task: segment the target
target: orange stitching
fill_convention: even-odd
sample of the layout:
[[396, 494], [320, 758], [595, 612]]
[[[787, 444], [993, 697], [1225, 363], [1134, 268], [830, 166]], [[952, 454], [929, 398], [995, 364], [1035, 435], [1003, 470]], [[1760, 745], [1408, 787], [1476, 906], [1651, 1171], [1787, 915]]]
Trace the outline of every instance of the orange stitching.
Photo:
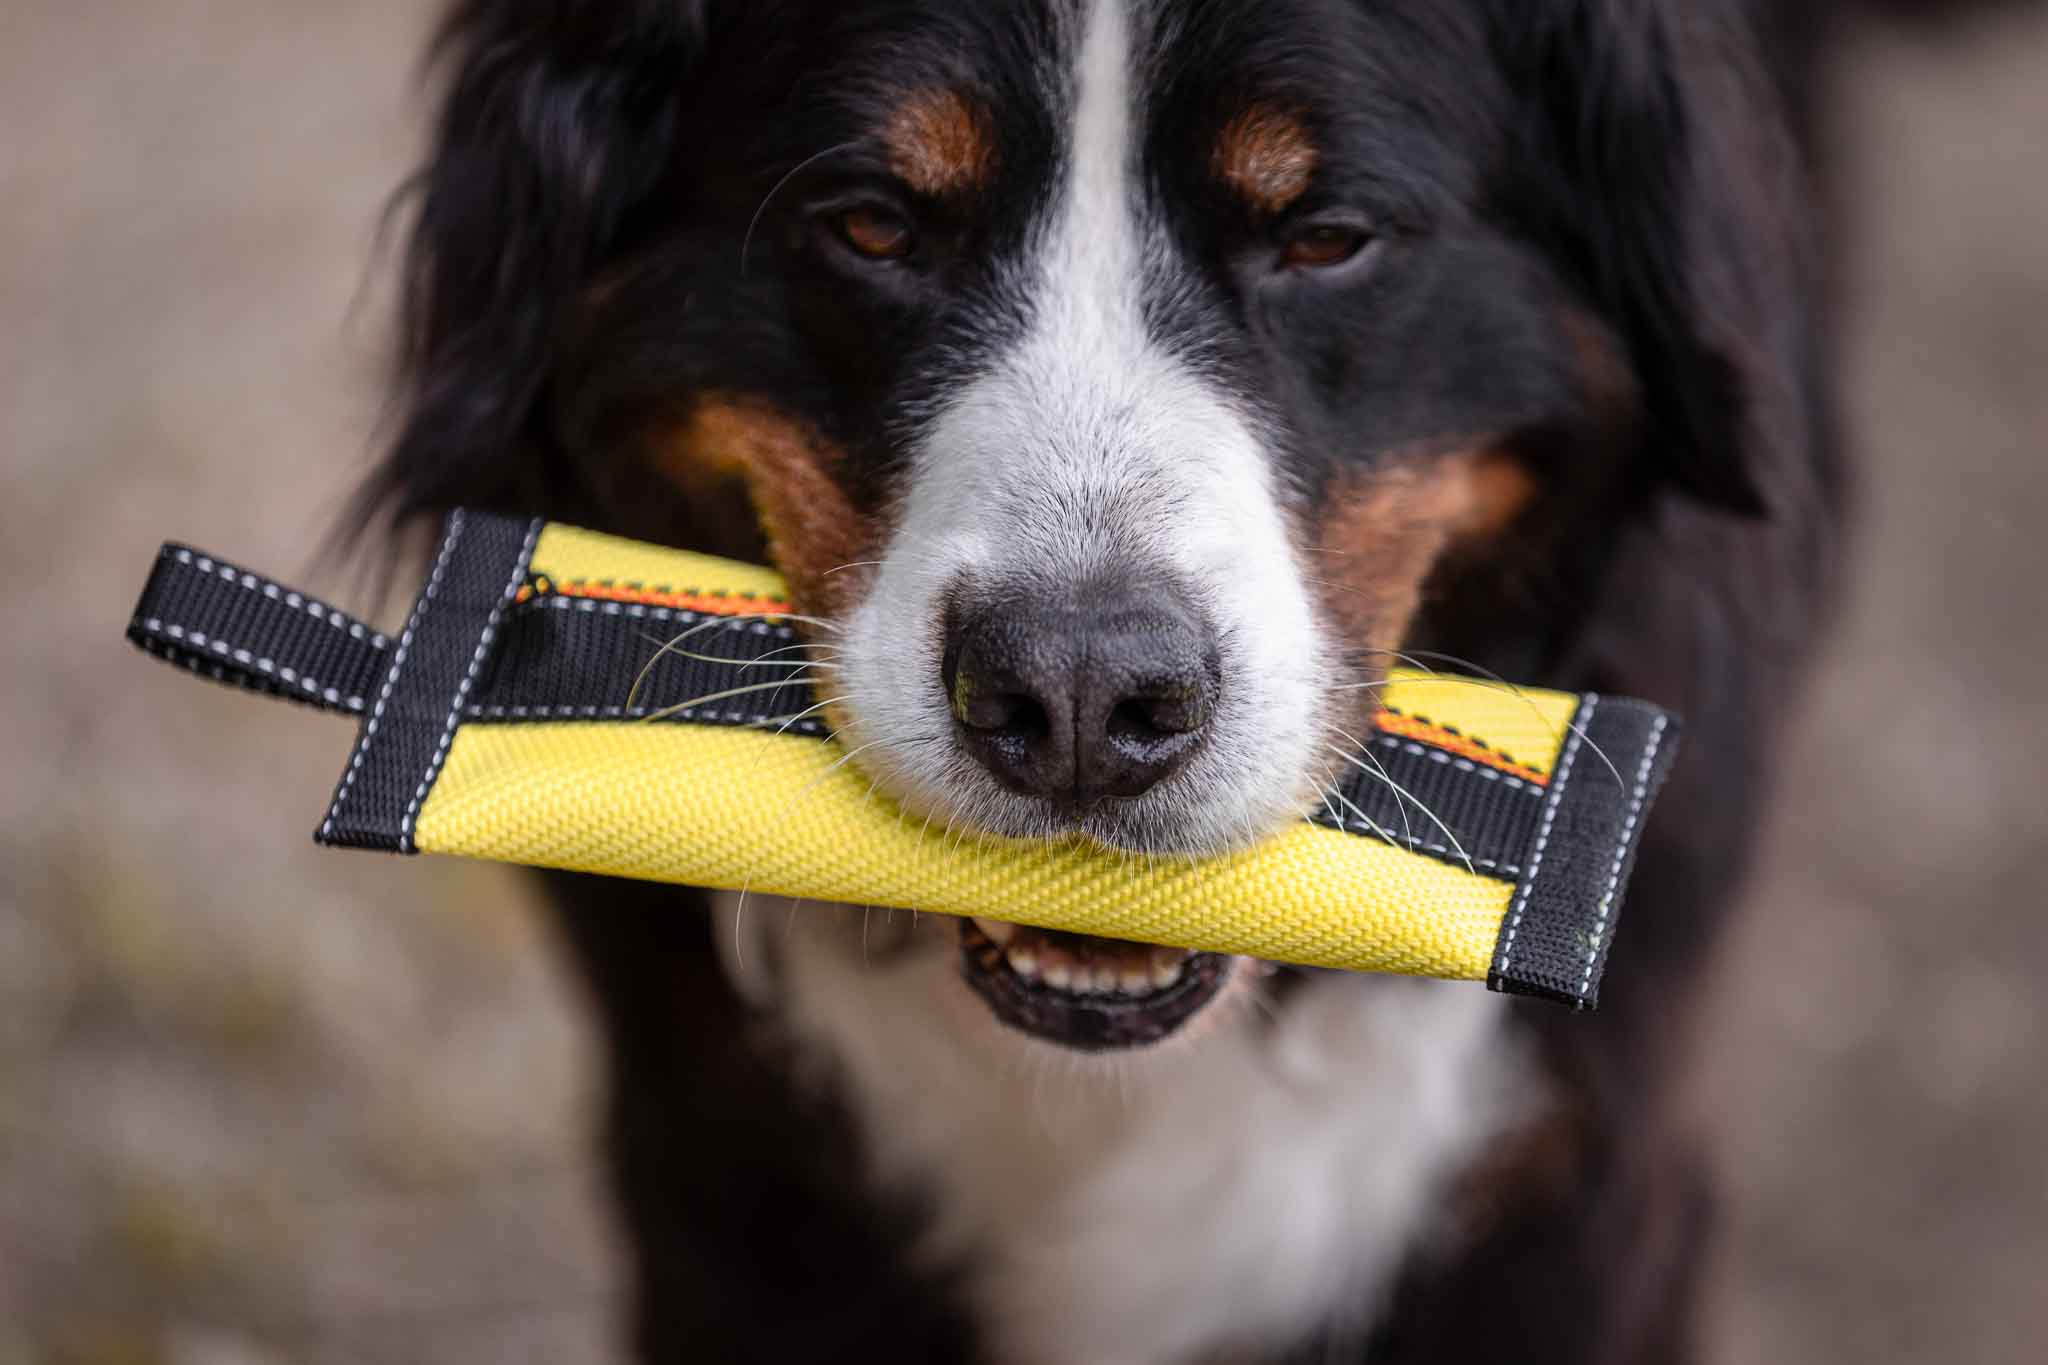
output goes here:
[[1540, 787], [1549, 785], [1546, 775], [1447, 727], [1384, 708], [1374, 718], [1378, 728], [1390, 734], [1435, 747], [1516, 777]]
[[522, 603], [541, 594], [576, 597], [685, 610], [703, 614], [737, 616], [773, 616], [789, 614], [793, 605], [785, 600], [698, 590], [676, 591], [643, 588], [637, 585], [619, 586], [606, 582], [577, 581], [557, 582], [544, 580], [539, 591], [532, 585], [523, 585], [516, 599]]

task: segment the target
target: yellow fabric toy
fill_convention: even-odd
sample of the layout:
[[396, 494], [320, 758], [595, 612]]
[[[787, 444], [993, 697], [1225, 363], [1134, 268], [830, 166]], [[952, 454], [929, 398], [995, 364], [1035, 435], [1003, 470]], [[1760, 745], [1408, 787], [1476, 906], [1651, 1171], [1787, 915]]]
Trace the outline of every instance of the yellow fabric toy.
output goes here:
[[541, 522], [459, 511], [450, 517], [425, 588], [396, 639], [276, 583], [179, 544], [163, 547], [128, 632], [137, 645], [212, 678], [361, 717], [358, 740], [316, 838], [328, 845], [467, 856], [675, 883], [1009, 920], [1049, 928], [1318, 966], [1469, 979], [1586, 1008], [1593, 1004], [1645, 813], [1674, 755], [1677, 721], [1643, 702], [1533, 690], [1421, 671], [1395, 673], [1360, 761], [1311, 818], [1252, 850], [1202, 861], [1142, 859], [1088, 845], [953, 838], [896, 808], [832, 744], [803, 676], [782, 583], [767, 570]]

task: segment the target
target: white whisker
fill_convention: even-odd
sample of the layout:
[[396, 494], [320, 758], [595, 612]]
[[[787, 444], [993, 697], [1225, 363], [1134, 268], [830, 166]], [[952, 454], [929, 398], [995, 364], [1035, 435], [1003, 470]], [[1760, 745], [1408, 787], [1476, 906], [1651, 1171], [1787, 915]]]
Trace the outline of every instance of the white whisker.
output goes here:
[[1354, 803], [1333, 787], [1332, 792], [1336, 800], [1348, 809], [1373, 832], [1391, 847], [1398, 848], [1405, 847], [1391, 833], [1383, 828]]
[[[1385, 783], [1395, 791], [1398, 798], [1408, 793], [1396, 782], [1380, 760], [1373, 754], [1371, 746], [1340, 728], [1333, 727], [1338, 734], [1352, 743], [1364, 758], [1371, 763]], [[1416, 843], [1406, 806], [1397, 799], [1397, 809], [1401, 815], [1406, 839], [1410, 847], [1414, 847]]]
[[1350, 753], [1332, 744], [1330, 750], [1390, 788], [1398, 800], [1405, 800], [1415, 805], [1444, 835], [1467, 869], [1476, 873], [1476, 867], [1456, 836], [1442, 820], [1403, 787], [1381, 771], [1376, 773]]
[[752, 238], [762, 216], [773, 199], [797, 174], [815, 162], [835, 153], [847, 150], [858, 144], [847, 142], [820, 151], [797, 163], [774, 184], [757, 207], [743, 236], [740, 258], [740, 276], [743, 280], [747, 273], [748, 255]]
[[680, 712], [711, 703], [763, 692], [779, 691], [799, 684], [798, 680], [789, 680], [751, 684], [715, 692], [651, 711], [643, 720], [651, 722], [665, 719]]

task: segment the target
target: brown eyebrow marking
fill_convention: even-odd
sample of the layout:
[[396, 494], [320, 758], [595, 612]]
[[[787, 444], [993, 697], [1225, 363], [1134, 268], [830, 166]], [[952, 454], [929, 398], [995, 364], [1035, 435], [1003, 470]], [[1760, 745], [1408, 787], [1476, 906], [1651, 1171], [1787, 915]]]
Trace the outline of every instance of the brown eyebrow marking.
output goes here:
[[986, 186], [993, 170], [996, 154], [986, 119], [976, 105], [955, 89], [930, 89], [911, 93], [893, 113], [884, 132], [884, 141], [890, 153], [891, 168], [913, 191], [933, 197]]
[[1216, 175], [1254, 207], [1266, 213], [1279, 213], [1307, 191], [1320, 156], [1304, 124], [1295, 116], [1266, 105], [1254, 105], [1235, 116], [1223, 127], [1212, 157]]

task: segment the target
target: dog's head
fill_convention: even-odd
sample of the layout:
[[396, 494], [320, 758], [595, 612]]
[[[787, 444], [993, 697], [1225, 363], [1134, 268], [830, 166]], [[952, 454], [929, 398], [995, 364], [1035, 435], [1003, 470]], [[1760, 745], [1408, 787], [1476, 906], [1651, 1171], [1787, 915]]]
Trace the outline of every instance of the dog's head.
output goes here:
[[[443, 39], [453, 77], [415, 239], [411, 417], [379, 488], [407, 510], [492, 501], [776, 564], [813, 627], [819, 694], [854, 763], [934, 831], [1084, 837], [1149, 855], [1195, 855], [1257, 840], [1303, 815], [1345, 761], [1394, 649], [1441, 642], [1525, 673], [1555, 659], [1600, 567], [1605, 530], [1667, 487], [1742, 509], [1758, 502], [1742, 371], [1788, 341], [1746, 332], [1753, 310], [1695, 263], [1750, 249], [1769, 217], [1768, 195], [1743, 196], [1755, 167], [1698, 132], [1716, 117], [1682, 79], [1661, 3], [1015, 0], [971, 5], [466, 0]], [[1064, 1042], [1100, 1046], [1161, 1038], [1220, 994], [1231, 964], [987, 925], [968, 930], [967, 972], [1007, 1022]]]

